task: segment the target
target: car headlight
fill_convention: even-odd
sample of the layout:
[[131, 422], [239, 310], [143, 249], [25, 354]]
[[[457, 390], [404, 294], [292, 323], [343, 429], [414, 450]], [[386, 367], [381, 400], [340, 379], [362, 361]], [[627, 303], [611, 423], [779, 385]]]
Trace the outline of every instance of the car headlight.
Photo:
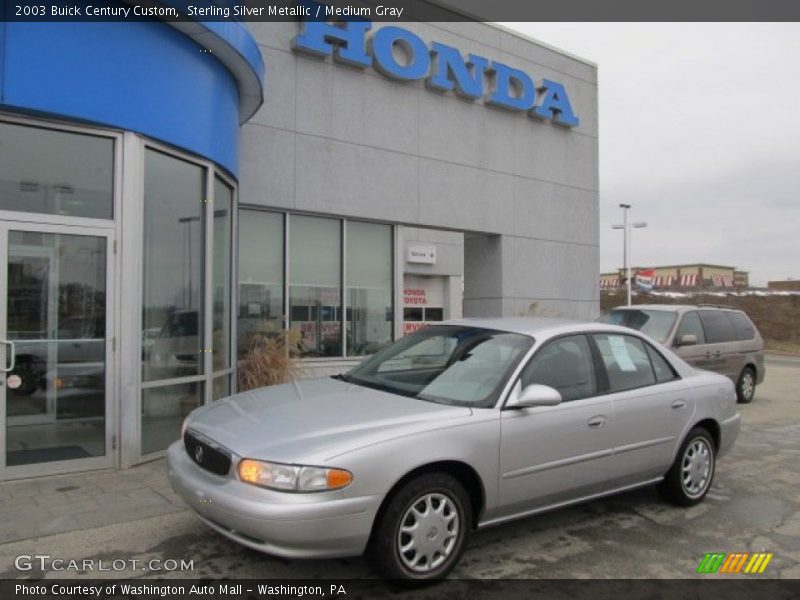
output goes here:
[[238, 465], [238, 476], [244, 482], [263, 487], [278, 490], [292, 492], [310, 492], [336, 490], [345, 487], [350, 484], [353, 478], [350, 472], [342, 469], [282, 464], [243, 458]]

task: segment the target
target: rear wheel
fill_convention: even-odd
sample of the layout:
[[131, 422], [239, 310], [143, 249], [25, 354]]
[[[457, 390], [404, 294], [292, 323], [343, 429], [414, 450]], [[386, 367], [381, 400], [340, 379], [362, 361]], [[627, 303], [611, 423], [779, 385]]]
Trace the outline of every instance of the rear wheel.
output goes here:
[[738, 402], [743, 403], [751, 403], [754, 397], [756, 382], [756, 375], [754, 369], [749, 366], [745, 367], [740, 375], [736, 388]]
[[459, 481], [451, 475], [444, 473], [424, 474], [410, 481], [394, 494], [376, 524], [367, 550], [368, 558], [381, 576], [388, 579], [398, 579], [421, 582], [443, 578], [454, 568], [461, 556], [468, 540], [472, 517], [469, 496]]
[[674, 504], [682, 506], [691, 506], [700, 502], [705, 496], [710, 488], [715, 471], [715, 446], [712, 438], [708, 431], [701, 427], [696, 427], [689, 432], [680, 449], [673, 464], [659, 488], [665, 499]]

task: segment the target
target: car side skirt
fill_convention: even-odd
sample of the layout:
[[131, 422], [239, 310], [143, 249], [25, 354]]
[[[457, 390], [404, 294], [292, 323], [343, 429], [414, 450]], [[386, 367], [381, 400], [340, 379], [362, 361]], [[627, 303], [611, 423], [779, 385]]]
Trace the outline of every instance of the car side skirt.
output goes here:
[[540, 507], [524, 511], [479, 522], [477, 529], [483, 529], [511, 521], [558, 509], [565, 507], [590, 501], [600, 498], [613, 495], [620, 493], [655, 484], [663, 480], [663, 475], [659, 477], [613, 489]]

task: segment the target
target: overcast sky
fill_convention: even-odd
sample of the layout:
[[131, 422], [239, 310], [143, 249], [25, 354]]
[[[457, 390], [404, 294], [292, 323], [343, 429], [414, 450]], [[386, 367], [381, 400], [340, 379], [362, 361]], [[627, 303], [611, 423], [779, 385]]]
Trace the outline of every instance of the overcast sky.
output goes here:
[[622, 264], [622, 232], [610, 228], [622, 220], [621, 202], [633, 204], [632, 219], [648, 222], [648, 229], [633, 230], [632, 263], [643, 266], [696, 262], [731, 265], [751, 272], [751, 284], [765, 284], [768, 279], [800, 278], [800, 24], [727, 24], [505, 23], [509, 27], [599, 64], [600, 162], [600, 254], [602, 271], [612, 270]]

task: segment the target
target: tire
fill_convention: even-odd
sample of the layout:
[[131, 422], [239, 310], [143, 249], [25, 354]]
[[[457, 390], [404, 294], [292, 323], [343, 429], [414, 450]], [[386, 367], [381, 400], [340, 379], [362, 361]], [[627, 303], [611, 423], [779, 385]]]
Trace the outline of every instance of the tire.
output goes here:
[[750, 366], [746, 366], [741, 373], [736, 386], [737, 401], [740, 403], [750, 403], [754, 399], [756, 383], [756, 374], [754, 369]]
[[[468, 542], [472, 521], [472, 506], [468, 495], [462, 484], [454, 477], [445, 473], [430, 473], [414, 478], [393, 494], [375, 524], [367, 551], [367, 557], [381, 577], [413, 584], [444, 578], [457, 564]], [[420, 529], [419, 533], [414, 536], [413, 529]]]
[[682, 444], [673, 464], [660, 485], [659, 490], [668, 502], [681, 506], [692, 506], [703, 500], [711, 486], [715, 472], [716, 458], [716, 451], [714, 442], [708, 431], [701, 427], [695, 427], [689, 433]]

